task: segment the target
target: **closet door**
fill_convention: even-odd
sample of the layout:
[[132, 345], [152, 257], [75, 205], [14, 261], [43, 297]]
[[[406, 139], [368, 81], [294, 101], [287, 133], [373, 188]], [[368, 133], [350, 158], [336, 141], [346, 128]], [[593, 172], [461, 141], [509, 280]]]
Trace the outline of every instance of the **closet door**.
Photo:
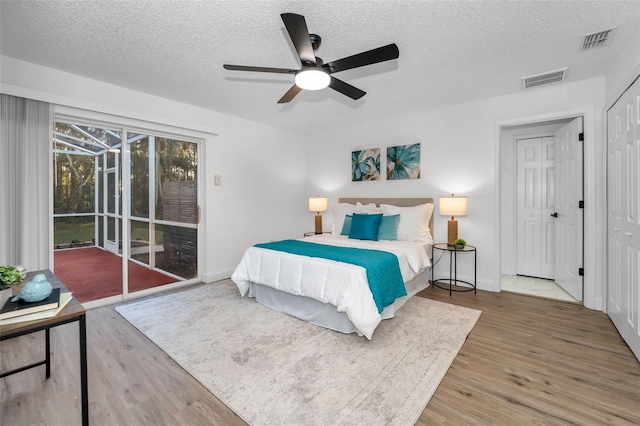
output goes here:
[[607, 114], [608, 129], [607, 152], [608, 157], [607, 186], [608, 191], [607, 228], [607, 263], [608, 269], [607, 292], [607, 311], [618, 330], [636, 356], [640, 360], [640, 278], [639, 274], [640, 254], [640, 78], [634, 83], [612, 107]]

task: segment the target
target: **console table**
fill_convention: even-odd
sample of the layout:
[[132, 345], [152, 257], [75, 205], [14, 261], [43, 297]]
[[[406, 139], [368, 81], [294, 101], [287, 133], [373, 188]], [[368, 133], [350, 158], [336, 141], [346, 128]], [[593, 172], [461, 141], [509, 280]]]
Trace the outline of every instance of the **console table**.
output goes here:
[[[87, 370], [86, 325], [85, 310], [77, 299], [73, 298], [58, 315], [50, 318], [0, 326], [0, 341], [2, 341], [43, 330], [45, 331], [45, 360], [2, 373], [0, 378], [21, 372], [45, 364], [46, 379], [50, 378], [51, 371], [50, 340], [50, 328], [77, 321], [79, 325], [81, 394], [82, 425], [89, 425]], [[68, 291], [56, 276], [49, 269], [28, 273], [25, 280], [30, 280], [37, 274], [45, 274], [53, 288], [60, 288], [62, 293]]]

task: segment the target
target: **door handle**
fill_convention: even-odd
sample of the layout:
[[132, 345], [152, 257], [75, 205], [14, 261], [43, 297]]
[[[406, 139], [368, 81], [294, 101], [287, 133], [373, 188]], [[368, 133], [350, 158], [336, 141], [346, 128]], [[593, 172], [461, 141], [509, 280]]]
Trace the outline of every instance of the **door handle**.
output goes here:
[[620, 230], [620, 228], [614, 227], [614, 231], [617, 232], [621, 231]]
[[632, 233], [628, 232], [626, 232], [626, 236], [631, 237], [632, 235]]
[[554, 213], [553, 213], [549, 216], [556, 218], [558, 217], [558, 213], [556, 212]]

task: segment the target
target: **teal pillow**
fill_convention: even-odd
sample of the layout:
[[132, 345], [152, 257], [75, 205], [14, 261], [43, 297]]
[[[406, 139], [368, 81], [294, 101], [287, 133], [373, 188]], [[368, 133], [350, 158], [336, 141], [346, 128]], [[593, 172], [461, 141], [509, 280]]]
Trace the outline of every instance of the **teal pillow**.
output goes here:
[[381, 221], [378, 232], [378, 240], [397, 240], [397, 235], [398, 227], [400, 220], [400, 215], [396, 214], [398, 215], [382, 216]]
[[340, 235], [349, 236], [351, 228], [352, 220], [352, 215], [346, 215], [343, 223], [343, 227]]
[[354, 214], [352, 215], [351, 226], [349, 237], [351, 239], [370, 240], [377, 241], [378, 239], [378, 232], [382, 218], [382, 214]]

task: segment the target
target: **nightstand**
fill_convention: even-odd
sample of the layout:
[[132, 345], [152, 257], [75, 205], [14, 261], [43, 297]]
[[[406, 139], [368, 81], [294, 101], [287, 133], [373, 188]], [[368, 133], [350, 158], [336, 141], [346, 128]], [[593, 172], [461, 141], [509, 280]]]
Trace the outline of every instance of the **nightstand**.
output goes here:
[[[443, 243], [433, 244], [432, 251], [432, 259], [435, 259], [435, 252], [438, 251], [449, 253], [449, 259], [450, 263], [449, 272], [449, 279], [444, 279], [434, 280], [434, 269], [432, 264], [432, 283], [434, 287], [449, 290], [451, 296], [453, 291], [462, 292], [473, 291], [476, 295], [477, 273], [477, 264], [476, 247], [468, 245], [461, 249], [457, 249], [453, 246]], [[457, 258], [458, 254], [470, 254], [473, 253], [474, 273], [474, 283], [457, 279]], [[448, 288], [438, 284], [448, 284]], [[454, 289], [453, 285], [463, 287]]]

